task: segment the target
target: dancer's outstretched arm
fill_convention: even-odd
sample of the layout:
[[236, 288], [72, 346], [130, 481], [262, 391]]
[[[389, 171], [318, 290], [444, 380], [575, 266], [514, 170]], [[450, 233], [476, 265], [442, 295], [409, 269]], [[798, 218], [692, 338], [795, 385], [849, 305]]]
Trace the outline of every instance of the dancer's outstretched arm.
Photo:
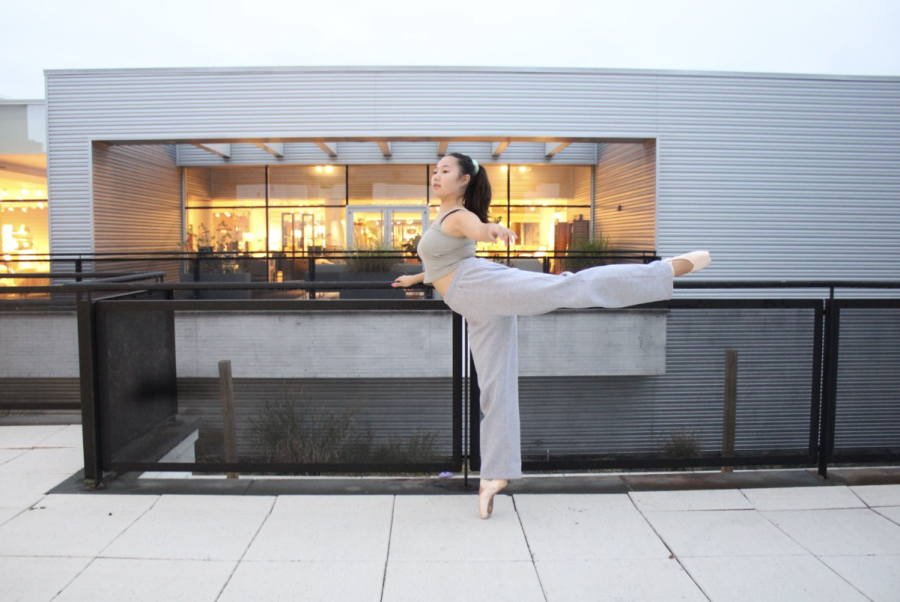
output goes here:
[[457, 211], [445, 217], [441, 225], [442, 229], [451, 236], [466, 237], [479, 242], [489, 242], [496, 243], [499, 239], [509, 246], [516, 241], [516, 234], [510, 229], [495, 223], [482, 223], [474, 213], [467, 211]]

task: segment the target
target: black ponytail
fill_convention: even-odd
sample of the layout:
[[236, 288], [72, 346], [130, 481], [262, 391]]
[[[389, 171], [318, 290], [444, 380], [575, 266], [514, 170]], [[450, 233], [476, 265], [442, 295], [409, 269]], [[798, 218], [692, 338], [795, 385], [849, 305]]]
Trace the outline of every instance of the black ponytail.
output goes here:
[[488, 212], [492, 197], [492, 192], [490, 183], [484, 167], [480, 165], [476, 173], [474, 162], [469, 156], [455, 152], [449, 154], [458, 159], [461, 174], [470, 176], [470, 180], [464, 192], [464, 207], [473, 213], [484, 223], [489, 223]]

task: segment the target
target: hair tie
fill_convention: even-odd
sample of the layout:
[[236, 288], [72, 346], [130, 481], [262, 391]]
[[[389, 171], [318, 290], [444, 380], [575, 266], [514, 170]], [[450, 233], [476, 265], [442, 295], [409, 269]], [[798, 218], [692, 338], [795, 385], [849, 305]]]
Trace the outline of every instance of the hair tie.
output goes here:
[[477, 161], [473, 158], [472, 160], [475, 167], [475, 169], [474, 174], [478, 175], [477, 174], [479, 170], [479, 165]]

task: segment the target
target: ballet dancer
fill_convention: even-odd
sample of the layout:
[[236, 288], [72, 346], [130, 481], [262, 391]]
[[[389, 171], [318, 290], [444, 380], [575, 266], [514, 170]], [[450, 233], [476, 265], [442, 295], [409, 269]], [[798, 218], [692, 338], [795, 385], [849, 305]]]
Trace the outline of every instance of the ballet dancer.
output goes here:
[[480, 424], [481, 462], [479, 496], [479, 513], [482, 519], [490, 518], [494, 495], [508, 484], [508, 480], [522, 478], [518, 386], [516, 316], [538, 315], [562, 308], [618, 308], [671, 299], [674, 277], [701, 270], [711, 262], [708, 251], [698, 251], [646, 264], [623, 264], [592, 267], [575, 273], [545, 274], [512, 268], [475, 256], [476, 242], [503, 242], [508, 246], [516, 241], [515, 232], [487, 219], [492, 191], [487, 175], [474, 159], [459, 153], [450, 153], [438, 162], [432, 175], [431, 189], [441, 202], [438, 215], [418, 243], [417, 251], [424, 268], [422, 273], [398, 277], [392, 286], [405, 287], [420, 283], [432, 284], [450, 308], [464, 317], [468, 325], [469, 343], [479, 380], [481, 410], [484, 416]]

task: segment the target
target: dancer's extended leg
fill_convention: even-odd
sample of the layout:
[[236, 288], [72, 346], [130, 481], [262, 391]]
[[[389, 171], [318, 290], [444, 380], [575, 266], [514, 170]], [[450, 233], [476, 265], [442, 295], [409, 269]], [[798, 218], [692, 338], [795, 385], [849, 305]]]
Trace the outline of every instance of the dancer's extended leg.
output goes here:
[[515, 315], [467, 320], [470, 345], [478, 376], [481, 409], [484, 416], [480, 423], [481, 466], [479, 475], [483, 479], [518, 479], [522, 477], [521, 462], [520, 424], [518, 398], [517, 327]]
[[673, 290], [674, 270], [668, 262], [658, 261], [648, 264], [623, 264], [593, 267], [576, 273], [565, 272], [558, 275], [533, 272], [510, 268], [481, 258], [469, 258], [459, 265], [445, 297], [449, 306], [466, 317], [510, 315], [536, 315], [562, 308], [581, 308], [596, 307], [617, 308], [670, 299]]

